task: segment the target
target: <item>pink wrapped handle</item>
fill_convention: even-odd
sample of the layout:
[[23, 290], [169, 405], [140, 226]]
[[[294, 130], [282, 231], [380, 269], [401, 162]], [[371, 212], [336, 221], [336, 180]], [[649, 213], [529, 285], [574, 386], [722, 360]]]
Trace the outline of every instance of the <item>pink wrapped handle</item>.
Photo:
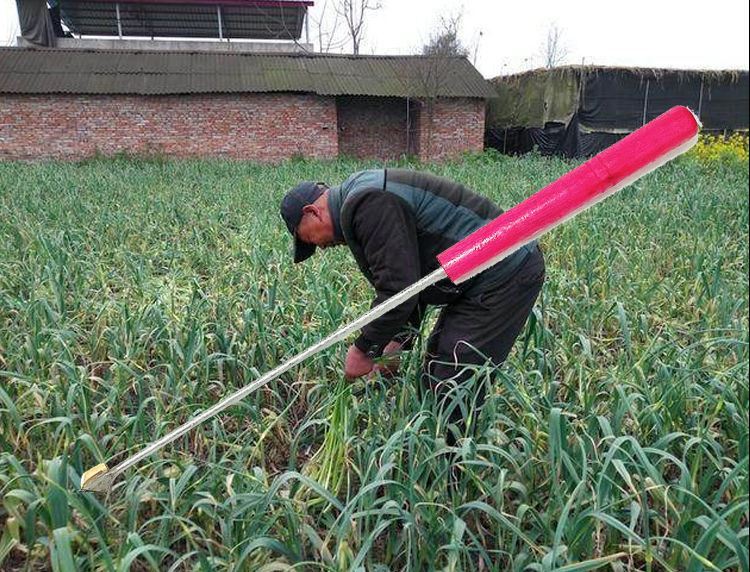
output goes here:
[[611, 146], [444, 251], [437, 258], [450, 280], [457, 284], [493, 265], [544, 233], [621, 189], [690, 148], [697, 141], [700, 122], [687, 107], [676, 106]]

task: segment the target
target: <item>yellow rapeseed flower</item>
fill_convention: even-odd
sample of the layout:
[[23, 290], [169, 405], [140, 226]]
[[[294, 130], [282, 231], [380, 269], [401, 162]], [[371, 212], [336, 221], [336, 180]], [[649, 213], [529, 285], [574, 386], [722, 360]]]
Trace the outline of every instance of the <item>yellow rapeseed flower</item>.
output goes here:
[[728, 137], [724, 137], [719, 135], [701, 135], [698, 142], [688, 154], [702, 163], [710, 166], [723, 163], [742, 162], [747, 162], [749, 157], [748, 138], [748, 134], [735, 133]]

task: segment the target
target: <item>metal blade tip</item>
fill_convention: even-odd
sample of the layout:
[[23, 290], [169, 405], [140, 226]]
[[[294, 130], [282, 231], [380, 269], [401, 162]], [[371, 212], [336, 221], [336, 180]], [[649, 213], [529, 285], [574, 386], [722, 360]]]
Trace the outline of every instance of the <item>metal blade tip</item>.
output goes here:
[[88, 491], [97, 491], [102, 492], [107, 491], [110, 487], [114, 478], [114, 475], [107, 475], [109, 469], [106, 464], [102, 463], [84, 472], [81, 478], [80, 489]]

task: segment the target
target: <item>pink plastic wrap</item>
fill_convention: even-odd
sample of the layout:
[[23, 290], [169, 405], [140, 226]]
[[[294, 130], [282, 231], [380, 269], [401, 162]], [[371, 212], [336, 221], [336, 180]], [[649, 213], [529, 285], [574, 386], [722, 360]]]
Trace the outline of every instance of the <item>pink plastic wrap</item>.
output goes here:
[[631, 183], [640, 177], [689, 149], [697, 139], [700, 123], [688, 108], [679, 106], [671, 109], [560, 178], [438, 255], [438, 260], [448, 276], [455, 284], [464, 281], [501, 260], [547, 231]]

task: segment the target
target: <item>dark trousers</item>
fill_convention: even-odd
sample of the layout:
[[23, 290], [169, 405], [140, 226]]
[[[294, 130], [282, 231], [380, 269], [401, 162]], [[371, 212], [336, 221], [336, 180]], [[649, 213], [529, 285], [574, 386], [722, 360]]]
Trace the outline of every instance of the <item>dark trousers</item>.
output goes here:
[[[538, 248], [531, 253], [513, 276], [503, 283], [488, 291], [473, 295], [467, 294], [442, 309], [437, 322], [428, 340], [422, 375], [422, 390], [435, 392], [443, 406], [449, 406], [454, 396], [458, 397], [467, 390], [467, 383], [476, 372], [476, 368], [466, 367], [483, 365], [500, 366], [506, 359], [516, 339], [522, 331], [542, 287], [545, 275], [545, 267], [542, 251]], [[467, 406], [475, 418], [485, 399], [485, 383], [479, 379], [473, 379], [480, 386], [471, 394], [477, 398], [473, 403], [468, 403], [465, 394], [463, 398], [466, 408], [455, 407], [448, 414], [449, 421], [456, 424], [463, 433], [466, 428]], [[449, 444], [455, 444], [455, 438], [449, 430], [446, 439]]]

